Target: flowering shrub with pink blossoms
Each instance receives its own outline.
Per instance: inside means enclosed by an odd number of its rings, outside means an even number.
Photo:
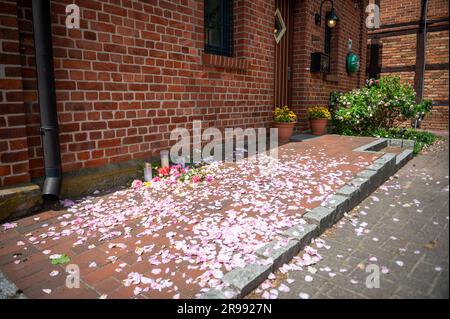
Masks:
[[[412,86],[401,81],[399,77],[393,76],[386,76],[377,80],[371,79],[367,81],[366,86],[344,93],[338,93],[334,92],[330,98],[330,107],[332,115],[332,125],[335,133],[347,135],[366,135],[371,136],[376,131],[382,129],[388,129],[399,126],[407,120],[413,121],[422,119],[431,109],[432,101],[425,99],[418,103],[415,102],[416,94]]]

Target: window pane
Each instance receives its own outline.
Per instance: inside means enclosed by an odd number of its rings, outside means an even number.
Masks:
[[[221,9],[221,0],[206,0],[205,3],[205,8],[206,30],[206,43],[211,46],[215,46],[218,47],[222,46],[222,25],[221,16],[222,18]]]
[[[204,0],[204,12],[205,34],[205,52],[228,56],[232,56],[232,43],[233,39],[232,34],[232,0]]]

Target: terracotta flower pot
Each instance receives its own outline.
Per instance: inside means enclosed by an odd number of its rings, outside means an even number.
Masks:
[[[310,119],[310,123],[311,131],[313,135],[322,135],[327,133],[327,127],[328,119]]]
[[[288,142],[293,133],[294,125],[295,127],[295,122],[274,122],[274,128],[278,128],[278,138],[279,142]]]

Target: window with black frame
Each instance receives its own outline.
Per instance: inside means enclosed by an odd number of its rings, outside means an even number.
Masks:
[[[232,0],[204,0],[205,38],[205,52],[219,55],[232,56]]]

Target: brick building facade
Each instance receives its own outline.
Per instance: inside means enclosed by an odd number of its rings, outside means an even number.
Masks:
[[[369,30],[368,43],[368,73],[372,76],[397,75],[411,84],[416,86],[418,81],[423,78],[423,98],[433,99],[432,113],[425,117],[420,127],[426,129],[448,131],[449,111],[449,0],[443,0],[375,0],[370,2],[377,4],[380,9],[380,28],[375,30]],[[419,71],[420,61],[424,57],[424,70],[422,78]],[[423,50],[419,44],[421,33],[425,35]],[[421,25],[421,18],[426,19],[426,25]]]
[[[233,0],[233,56],[222,56],[205,52],[204,0],[163,1],[101,0],[94,1],[82,0],[69,1],[53,0],[51,5],[53,54],[62,167],[64,174],[158,155],[160,150],[168,148],[170,131],[176,127],[190,127],[193,120],[202,120],[202,127],[267,127],[271,125],[278,80],[276,73],[280,61],[285,61],[281,78],[287,81],[286,101],[299,115],[298,131],[308,129],[306,111],[309,106],[326,104],[332,90],[348,91],[364,83],[365,69],[349,76],[345,69],[345,60],[351,40],[353,51],[361,56],[361,65],[365,65],[367,36],[365,25],[365,1],[353,0],[334,0],[334,7],[339,18],[337,26],[331,32],[331,74],[310,73],[310,56],[312,52],[323,51],[325,38],[325,24],[315,25],[314,14],[319,11],[321,1],[317,0]],[[31,5],[31,0],[8,1],[0,0],[0,161],[0,187],[36,181],[42,177],[44,164],[40,132],[40,116],[37,91]],[[276,58],[276,43],[274,37],[274,13],[278,5],[290,9],[283,13],[289,22],[287,26],[285,60]],[[80,8],[80,29],[66,29],[66,5],[76,3]],[[332,6],[326,1],[323,12]]]

